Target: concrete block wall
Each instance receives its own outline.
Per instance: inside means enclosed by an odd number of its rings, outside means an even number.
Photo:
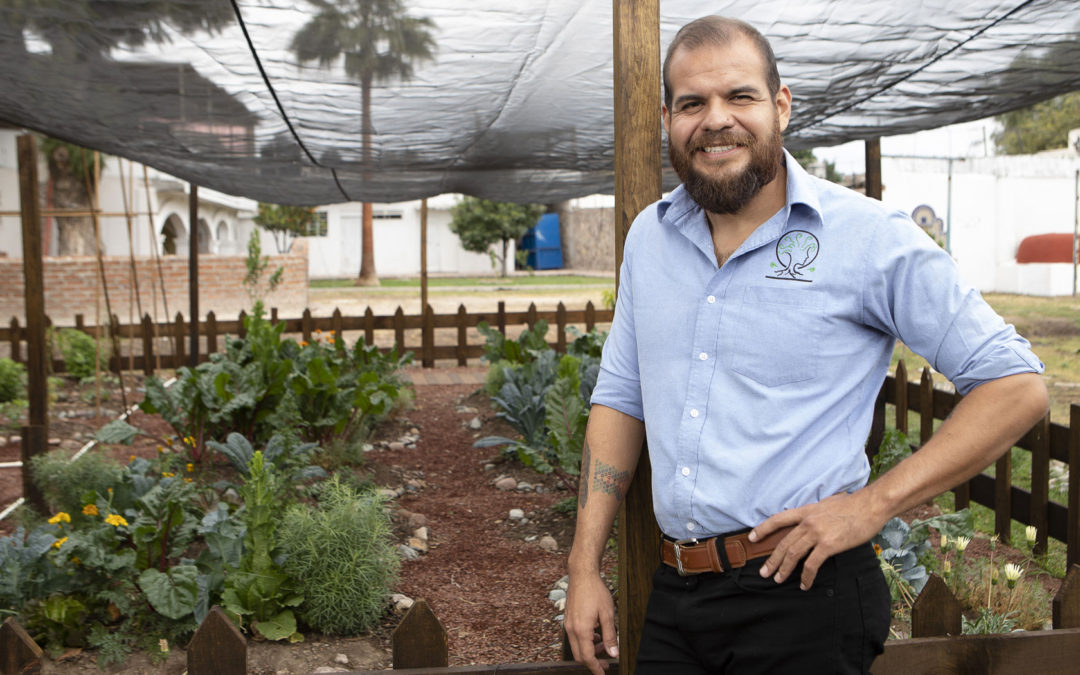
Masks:
[[[580,208],[560,210],[560,220],[564,267],[571,270],[614,271],[615,261],[615,243],[614,208]]]
[[[63,256],[44,258],[45,311],[55,325],[74,325],[75,314],[82,314],[87,325],[95,324],[95,307],[100,307],[100,317],[105,317],[105,301],[99,286],[98,260],[92,256]],[[208,311],[214,311],[219,319],[232,320],[243,310],[250,311],[251,302],[243,283],[246,273],[245,256],[204,255],[199,258],[199,313],[203,319]],[[307,253],[305,243],[299,240],[288,255],[270,255],[267,275],[280,266],[284,268],[282,284],[263,299],[267,307],[277,307],[282,318],[299,317],[308,303]],[[14,316],[25,326],[23,266],[21,258],[0,258],[0,319],[6,327]],[[105,256],[104,260],[105,274],[112,311],[126,325],[130,306],[138,316],[137,303],[132,292],[130,259],[126,256]],[[160,260],[170,321],[179,311],[187,320],[189,312],[188,257],[166,256]],[[143,313],[153,316],[155,305],[158,319],[166,320],[157,265],[152,258],[137,258],[135,264]]]

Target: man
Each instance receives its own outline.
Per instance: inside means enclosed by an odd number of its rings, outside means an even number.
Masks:
[[[889,596],[869,541],[891,517],[964,481],[988,465],[1046,413],[1048,402],[1039,362],[1022,339],[959,277],[952,260],[907,218],[870,199],[807,175],[782,147],[781,133],[790,121],[791,92],[781,84],[770,45],[753,27],[735,20],[707,16],[682,28],[665,56],[663,120],[673,165],[684,184],[639,215],[627,237],[618,302],[587,429],[565,624],[576,658],[598,674],[606,666],[596,655],[618,656],[612,599],[598,571],[602,549],[647,434],[656,520],[665,534],[638,655],[637,673],[865,672],[881,649],[889,626]],[[923,355],[966,396],[924,448],[869,485],[864,447],[876,400],[896,338]]]

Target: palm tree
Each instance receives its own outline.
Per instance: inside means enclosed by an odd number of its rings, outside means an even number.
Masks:
[[[372,128],[371,119],[371,87],[374,82],[383,82],[393,79],[407,80],[412,77],[414,65],[433,58],[435,43],[430,30],[434,25],[430,18],[405,17],[405,8],[401,0],[310,0],[320,12],[295,35],[291,47],[300,62],[317,61],[321,67],[331,67],[343,57],[346,74],[359,80],[361,87],[362,158],[365,171],[370,169]],[[358,285],[378,285],[374,256],[372,204],[365,202],[362,208],[362,249]]]

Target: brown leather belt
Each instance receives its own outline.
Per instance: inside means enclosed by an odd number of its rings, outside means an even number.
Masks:
[[[788,527],[779,530],[765,538],[756,542],[748,541],[749,532],[721,537],[714,537],[702,540],[690,539],[675,541],[666,538],[662,538],[661,555],[663,563],[675,568],[683,576],[708,572],[725,572],[724,562],[725,557],[720,554],[717,546],[722,540],[727,563],[730,569],[744,567],[749,560],[770,555],[779,543],[793,528]]]

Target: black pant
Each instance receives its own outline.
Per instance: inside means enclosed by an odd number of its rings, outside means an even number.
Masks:
[[[709,573],[680,577],[675,569],[662,563],[654,576],[636,668],[638,675],[691,675],[719,673],[866,673],[881,650],[890,625],[890,595],[871,545],[866,544],[828,559],[821,567],[810,590],[799,590],[801,564],[782,585],[760,577],[758,570],[767,557],[750,561],[745,567],[722,573]]]

